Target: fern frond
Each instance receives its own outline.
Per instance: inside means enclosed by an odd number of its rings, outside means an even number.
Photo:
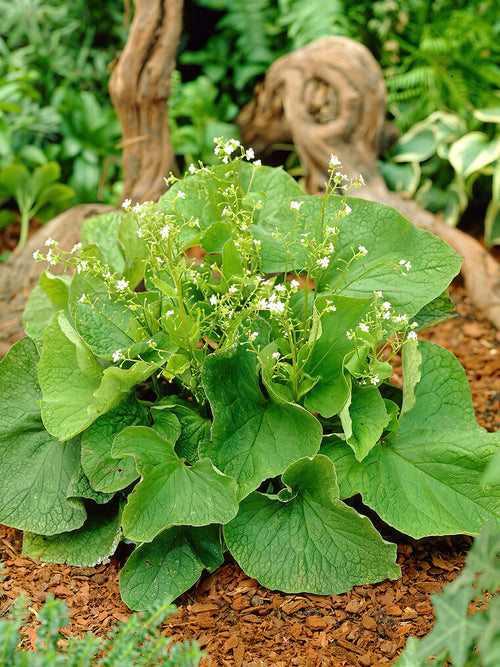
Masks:
[[[268,28],[274,17],[274,12],[271,0],[251,0],[225,0],[227,13],[219,22],[218,27],[227,28],[237,34],[236,45],[245,60],[252,62],[264,62],[268,66],[273,62],[275,55],[272,51]]]
[[[409,91],[422,88],[423,87],[428,88],[434,85],[435,81],[435,73],[433,67],[426,65],[427,66],[416,67],[407,72],[402,72],[386,79],[386,83],[389,91],[394,91],[398,90],[403,91]]]
[[[299,48],[318,38],[331,35],[349,35],[350,31],[343,0],[279,0],[279,6],[280,12],[279,25],[286,30],[293,50]]]

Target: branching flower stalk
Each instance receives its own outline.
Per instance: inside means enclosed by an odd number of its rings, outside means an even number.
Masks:
[[[200,388],[201,369],[205,355],[223,351],[239,340],[247,339],[251,348],[262,360],[261,351],[264,347],[253,333],[255,319],[263,317],[277,326],[286,345],[273,353],[273,376],[277,382],[289,385],[293,401],[299,402],[305,392],[300,387],[311,388],[316,381],[305,372],[321,329],[314,322],[320,323],[324,315],[335,310],[335,294],[341,294],[351,284],[344,279],[354,263],[363,259],[369,251],[361,244],[348,260],[340,260],[346,264],[330,293],[326,307],[314,316],[310,309],[321,289],[324,277],[336,254],[336,244],[342,220],[352,212],[346,198],[350,189],[363,185],[363,177],[353,180],[338,172],[341,162],[332,154],[329,165],[329,175],[314,237],[307,232],[300,234],[300,244],[308,254],[307,266],[303,269],[295,266],[291,250],[303,222],[302,201],[291,200],[289,206],[295,217],[295,225],[284,235],[278,228],[271,235],[283,244],[288,259],[281,276],[263,276],[260,242],[252,233],[255,215],[263,205],[259,199],[250,208],[244,199],[247,195],[237,177],[238,162],[253,160],[254,156],[252,149],[246,150],[235,140],[216,139],[214,151],[230,169],[236,182],[221,186],[220,217],[229,228],[234,249],[241,262],[241,274],[230,281],[221,271],[220,258],[206,268],[204,260],[195,265],[185,256],[186,248],[196,240],[201,224],[199,218],[185,218],[178,205],[186,199],[185,191],[178,189],[173,200],[173,212],[168,214],[158,211],[152,202],[133,205],[129,199],[123,203],[124,210],[135,218],[137,236],[145,243],[152,279],[164,291],[160,319],[153,317],[149,307],[136,299],[126,280],[114,275],[100,261],[77,257],[78,246],[69,253],[60,252],[56,242],[49,238],[47,256],[36,251],[34,259],[45,259],[50,264],[63,263],[77,271],[102,276],[110,290],[110,298],[118,298],[131,310],[152,337],[145,343],[160,356],[150,361],[167,380],[179,379],[198,399],[203,400]],[[404,316],[392,317],[390,331],[383,327],[389,315],[388,309],[377,310],[377,295],[375,295],[375,316],[359,323],[358,331],[348,331],[346,335],[353,340],[360,364],[368,364],[359,378],[362,383],[377,376],[369,369],[381,359],[388,344],[392,346],[391,359],[408,338],[408,323]],[[170,352],[153,338],[159,331],[171,336],[177,345],[179,364],[176,371],[161,361]],[[326,209],[332,194],[340,188],[344,193],[333,224],[325,224]],[[121,365],[144,359],[143,352],[131,356],[121,347],[112,353],[112,361]],[[296,319],[290,300],[301,289],[304,299],[302,318]],[[83,293],[78,301],[91,305],[98,313],[98,299],[92,301]],[[401,272],[410,270],[412,263],[402,260],[394,268]],[[208,178],[208,171],[201,163],[198,171],[193,165],[191,172]],[[249,189],[260,165],[254,160]],[[176,177],[169,177],[169,185],[177,183]],[[180,241],[187,234],[194,241]],[[361,357],[367,353],[368,362]]]

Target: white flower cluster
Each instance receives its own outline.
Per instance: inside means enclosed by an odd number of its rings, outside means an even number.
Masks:
[[[232,139],[226,140],[221,137],[214,137],[213,141],[215,142],[214,152],[216,156],[221,156],[221,162],[228,165],[230,157],[239,147],[241,150],[241,154],[243,158],[249,161],[252,161],[255,166],[261,166],[261,160],[255,160],[255,153],[252,147],[245,149],[237,139]],[[191,169],[192,164],[190,167],[190,173],[195,173]]]
[[[285,309],[285,303],[278,298],[276,294],[272,294],[271,296],[266,299],[259,299],[259,308],[262,310],[267,310],[272,313],[283,313]]]

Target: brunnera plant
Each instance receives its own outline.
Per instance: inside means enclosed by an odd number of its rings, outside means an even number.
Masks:
[[[334,193],[362,185],[343,176],[337,159],[332,156],[325,197],[305,196],[294,180],[280,169],[262,166],[234,140],[215,144],[221,163],[211,168],[192,165],[183,181],[171,180],[168,192],[156,203],[124,204],[124,212],[89,220],[82,233],[82,243],[64,253],[51,238],[34,259],[71,266],[74,276],[43,273],[27,304],[24,321],[27,337],[15,344],[0,365],[1,406],[0,445],[0,522],[24,531],[23,554],[49,561],[89,566],[107,560],[122,539],[135,546],[120,575],[121,596],[133,610],[174,599],[196,582],[203,570],[215,571],[228,550],[246,573],[268,587],[288,592],[339,593],[358,585],[400,576],[395,545],[384,541],[369,519],[346,502],[357,494],[389,525],[414,537],[456,533],[477,534],[488,521],[500,524],[500,485],[484,486],[483,474],[500,441],[477,424],[465,373],[453,355],[437,345],[417,340],[417,331],[449,316],[452,307],[445,289],[459,270],[461,259],[443,240],[415,227],[392,208]],[[402,389],[392,382],[391,357],[401,352],[404,378]]]

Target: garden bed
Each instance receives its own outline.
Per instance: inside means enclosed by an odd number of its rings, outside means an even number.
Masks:
[[[308,667],[323,665],[343,666],[390,665],[401,651],[408,635],[424,636],[432,626],[434,615],[430,596],[456,577],[463,566],[470,539],[462,536],[416,540],[395,533],[377,524],[386,539],[399,542],[398,560],[404,574],[400,580],[358,587],[345,594],[332,596],[290,595],[268,591],[246,576],[231,559],[212,575],[203,577],[198,585],[178,599],[178,611],[165,626],[165,632],[177,639],[197,639],[207,654],[201,666],[232,665],[240,667],[304,665]],[[35,562],[21,555],[21,532],[0,526],[0,553],[6,576],[0,601],[0,616],[6,612],[12,600],[23,592],[31,601],[31,615],[26,634],[28,647],[34,640],[37,610],[49,594],[64,600],[69,606],[72,621],[64,632],[81,635],[89,631],[104,635],[117,621],[126,619],[130,612],[120,598],[118,584],[119,569],[127,554],[119,553],[109,564],[91,568],[79,568]],[[420,336],[444,346],[456,355],[467,371],[479,424],[492,432],[500,427],[500,333],[474,308],[457,280],[450,290],[458,315]]]

